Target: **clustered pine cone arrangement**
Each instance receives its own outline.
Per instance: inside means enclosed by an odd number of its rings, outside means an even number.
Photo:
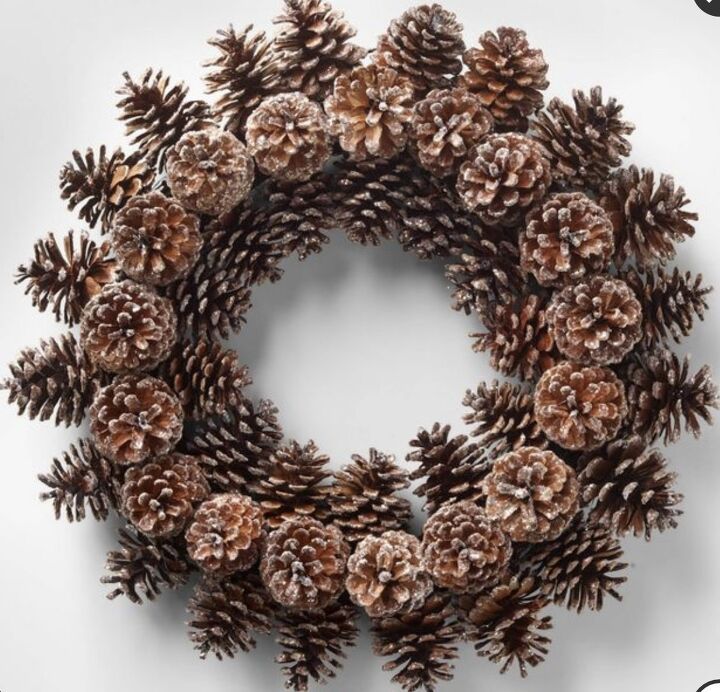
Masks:
[[[70,446],[40,478],[57,517],[105,519],[114,510],[125,523],[102,581],[138,604],[198,576],[189,609],[190,637],[201,656],[227,657],[254,647],[256,635],[278,630],[279,663],[289,689],[301,690],[334,676],[356,634],[359,608],[372,619],[373,648],[403,690],[432,689],[451,676],[460,641],[473,641],[477,654],[525,676],[550,650],[548,604],[597,609],[625,582],[621,537],[651,535],[677,526],[682,496],[658,442],[672,443],[686,430],[697,437],[719,400],[707,366],[696,370],[669,349],[703,319],[710,290],[701,277],[666,268],[678,243],[694,235],[696,219],[685,193],[669,176],[623,164],[631,149],[623,107],[598,87],[546,102],[548,64],[523,31],[503,26],[466,45],[457,16],[436,4],[413,7],[392,22],[370,52],[352,42],[355,30],[326,0],[286,0],[274,38],[249,27],[218,31],[205,82],[216,103],[188,99],[188,88],[158,70],[123,79],[118,106],[134,151],[76,151],[60,172],[61,196],[88,226],[108,235],[92,241],[86,231],[41,239],[16,275],[37,308],[78,329],[22,351],[3,386],[21,414],[70,426],[89,418],[90,437]],[[254,286],[281,278],[283,261],[320,252],[336,228],[363,245],[394,238],[421,259],[444,258],[456,308],[480,320],[474,350],[488,351],[492,367],[520,383],[481,383],[465,395],[467,434],[438,423],[416,433],[404,464],[375,448],[335,468],[313,441],[284,440],[273,402],[248,399],[250,374],[220,340],[243,326]],[[402,494],[412,483],[429,516],[419,536],[410,528],[411,504]]]

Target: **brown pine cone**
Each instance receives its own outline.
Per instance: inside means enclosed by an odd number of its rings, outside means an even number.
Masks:
[[[186,211],[177,201],[158,192],[154,191],[132,198],[116,216],[113,227],[112,244],[122,270],[131,278],[139,282],[163,286],[187,275],[197,260],[202,243],[199,217]]]
[[[183,417],[181,404],[170,388],[162,381],[154,377],[138,375],[126,375],[115,379],[112,383],[100,390],[89,409],[90,429],[96,446],[101,453],[120,464],[136,464],[150,457],[168,454],[182,437]]]
[[[254,157],[260,171],[281,181],[305,181],[322,168],[331,155],[331,144],[326,116],[319,105],[299,91],[268,97],[254,111],[247,120],[246,139],[249,151]]]
[[[162,537],[175,535],[181,531],[193,513],[193,506],[206,498],[210,490],[201,468],[193,457],[176,453],[158,457],[147,463],[129,468],[125,475],[125,481],[121,491],[121,510],[140,531],[151,537]]]
[[[519,241],[521,266],[524,271],[532,274],[542,286],[560,286],[571,283],[587,275],[602,272],[608,265],[614,252],[614,244],[612,224],[604,210],[582,192],[554,194],[543,205],[534,209],[527,215],[526,224]]]
[[[526,136],[514,133],[489,135],[483,142],[472,149],[466,161],[461,165],[457,182],[457,190],[466,208],[477,213],[484,222],[490,225],[512,226],[519,223],[528,209],[543,199],[551,183],[550,166],[539,146]]]
[[[571,284],[555,294],[546,313],[549,327],[558,349],[569,359],[577,362],[600,365],[606,365],[620,362],[634,347],[642,335],[642,308],[634,293],[624,281],[603,275],[593,277],[586,282]]]
[[[529,127],[528,118],[543,107],[543,92],[548,86],[547,76],[548,66],[541,50],[530,48],[524,31],[508,27],[500,27],[496,33],[489,31],[479,37],[479,47],[467,50],[462,57],[468,69],[460,78],[460,84],[469,91],[477,95],[495,119],[498,129],[525,133]]]
[[[302,610],[311,610],[323,608],[338,597],[343,588],[347,560],[350,550],[339,529],[333,526],[325,526],[315,519],[304,517],[285,522],[270,534],[264,546],[260,566],[261,577],[271,596],[284,607]]]
[[[185,534],[188,556],[206,573],[219,577],[223,577],[238,571],[247,571],[257,560],[264,537],[263,524],[263,516],[261,508],[249,498],[238,493],[225,493],[212,496],[198,507]]]
[[[244,144],[231,133],[214,128],[205,129],[186,133],[167,153],[167,174],[168,184],[174,197],[187,208],[207,215],[218,216],[228,212],[248,196],[254,182],[254,163]]]
[[[432,90],[424,99],[415,104],[409,131],[410,141],[421,165],[436,176],[441,177],[455,173],[460,164],[466,157],[470,149],[481,141],[493,128],[493,118],[476,96],[461,88]]]
[[[80,332],[81,344],[90,360],[101,369],[115,373],[124,373],[135,370],[148,370],[155,367],[168,356],[177,338],[177,319],[171,301],[158,295],[148,287],[126,280],[121,282],[108,284],[86,306],[81,319]]]
[[[463,27],[458,21],[456,15],[437,4],[415,6],[404,12],[399,18],[392,21],[386,33],[380,37],[373,59],[380,65],[391,67],[410,80],[420,96],[434,88],[448,88],[454,79],[462,70],[461,56],[465,46],[462,35]]]
[[[372,64],[366,67],[357,67],[348,74],[341,75],[336,79],[332,93],[325,101],[325,109],[332,120],[333,131],[339,135],[340,146],[355,160],[362,160],[372,157],[392,157],[404,148],[407,140],[407,126],[412,115],[412,103],[413,91],[411,83],[394,70]]]
[[[369,536],[358,543],[348,561],[345,586],[351,599],[365,610],[370,617],[384,617],[413,610],[421,605],[433,589],[432,580],[424,568],[420,541],[416,537],[401,531],[388,531],[378,536]]]
[[[483,509],[473,502],[465,501],[445,506],[431,516],[424,525],[422,543],[424,563],[436,585],[455,593],[463,593],[481,591],[494,585],[502,576],[512,556],[512,546],[508,537],[500,528],[491,522]]]
[[[596,448],[616,435],[628,414],[624,383],[609,369],[597,366],[584,367],[565,361],[546,371],[537,384],[534,397],[535,418],[547,437],[566,449],[575,450],[587,450]]]
[[[496,461],[491,472],[485,480],[486,512],[488,518],[497,522],[513,541],[531,543],[554,540],[566,529],[578,511],[579,503],[579,485],[574,470],[562,461],[554,452],[530,447],[523,447],[507,454]]]

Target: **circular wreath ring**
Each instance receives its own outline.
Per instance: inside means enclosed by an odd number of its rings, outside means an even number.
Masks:
[[[678,242],[693,236],[696,217],[671,177],[624,164],[632,129],[615,98],[605,99],[599,87],[545,103],[548,64],[518,28],[490,30],[467,50],[456,16],[438,5],[413,7],[391,23],[371,53],[350,42],[356,31],[323,0],[286,0],[276,37],[230,27],[209,41],[216,51],[205,78],[216,103],[188,99],[187,88],[158,70],[123,79],[118,106],[134,151],[76,151],[60,173],[62,196],[88,226],[110,235],[97,243],[85,233],[37,241],[33,259],[17,271],[36,307],[79,329],[22,351],[4,385],[22,414],[78,426],[87,412],[91,433],[54,461],[41,496],[71,521],[117,513],[127,522],[107,562],[110,598],[123,595],[138,603],[200,575],[189,605],[191,638],[201,655],[229,656],[255,646],[254,635],[277,629],[287,687],[300,690],[334,675],[344,648],[354,643],[358,608],[370,615],[375,650],[403,689],[432,688],[453,675],[451,662],[463,637],[504,670],[516,663],[523,676],[548,652],[551,602],[577,610],[598,609],[625,581],[620,539],[675,528],[681,496],[657,442],[674,443],[684,428],[697,436],[718,400],[707,366],[695,372],[666,346],[686,336],[708,306],[702,277],[667,269]],[[472,337],[501,375],[519,377],[520,383],[482,383],[465,395],[467,435],[437,423],[410,441],[410,471],[374,448],[334,473],[315,443],[283,442],[274,404],[247,398],[248,371],[220,341],[244,324],[253,285],[280,279],[283,259],[317,254],[337,227],[362,245],[394,238],[421,259],[444,257],[456,309],[478,317],[484,330]],[[401,493],[413,480],[429,517],[419,537],[407,531],[411,503]]]

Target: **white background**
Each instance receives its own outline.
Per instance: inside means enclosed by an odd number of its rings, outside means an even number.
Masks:
[[[437,420],[460,426],[463,390],[493,376],[485,356],[472,353],[467,333],[476,327],[472,319],[450,311],[447,286],[439,267],[419,263],[391,244],[377,250],[359,248],[338,237],[322,255],[302,265],[290,264],[284,281],[258,289],[247,328],[231,342],[254,373],[256,394],[275,399],[288,435],[304,440],[312,435],[337,466],[372,445],[404,458],[416,429]],[[39,315],[11,278],[17,264],[30,258],[33,240],[47,232],[81,227],[57,196],[57,171],[73,149],[123,142],[113,105],[123,69],[135,75],[150,64],[190,83],[194,96],[202,96],[200,64],[214,53],[203,41],[229,22],[270,28],[280,2],[156,0],[2,1],[0,36],[0,189],[2,364],[13,359],[21,347],[62,331],[49,314]],[[139,608],[122,599],[109,603],[99,582],[106,551],[116,543],[114,525],[54,523],[51,507],[37,502],[37,476],[73,440],[75,432],[16,417],[13,408],[1,405],[2,457],[0,464],[0,690],[6,692],[166,690],[226,692],[281,689],[281,676],[271,659],[276,646],[263,640],[256,655],[224,662],[198,660],[183,628],[187,589]],[[551,94],[569,98],[571,88],[601,84],[625,103],[627,116],[637,124],[632,160],[673,174],[686,187],[701,218],[696,239],[681,248],[677,262],[720,285],[718,258],[720,219],[718,126],[720,50],[720,19],[703,15],[691,0],[447,1],[466,26],[466,41],[502,24],[524,27],[550,63]],[[618,691],[693,692],[705,681],[720,677],[720,540],[717,512],[720,471],[717,433],[709,429],[701,442],[686,438],[668,452],[686,498],[680,528],[651,542],[627,540],[630,578],[622,605],[611,601],[602,613],[577,616],[556,609],[552,649],[547,661],[523,682],[515,671],[505,676],[466,648],[450,689],[541,692]],[[404,11],[407,0],[345,0],[346,17],[359,28],[359,42],[369,46],[392,18]],[[338,680],[329,690],[392,689],[363,635]],[[720,310],[680,348],[692,353],[695,367],[707,361],[719,372],[716,342],[720,334]]]

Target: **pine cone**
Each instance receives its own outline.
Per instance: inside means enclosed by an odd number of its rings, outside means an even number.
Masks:
[[[420,164],[434,175],[441,177],[455,173],[471,148],[482,140],[493,128],[493,118],[483,106],[478,98],[462,88],[432,90],[424,99],[415,104],[409,130],[409,137]]]
[[[249,195],[254,179],[254,163],[244,144],[230,133],[214,128],[207,128],[186,133],[169,150],[167,156],[167,181],[173,196],[184,206],[199,213],[215,216],[228,212]]]
[[[166,454],[171,451],[182,436],[183,417],[180,403],[169,387],[163,382],[153,377],[137,375],[128,375],[117,378],[98,393],[89,409],[90,429],[96,446],[100,452],[118,464],[132,464],[141,462],[150,457]]]
[[[115,373],[123,373],[134,370],[147,370],[155,367],[168,356],[177,338],[177,320],[171,301],[158,295],[151,289],[126,279],[122,282],[107,284],[87,305],[82,316],[80,333],[82,346],[91,361],[104,370]]]
[[[489,519],[497,522],[513,541],[534,543],[553,540],[563,533],[577,513],[579,505],[579,485],[574,470],[562,461],[554,452],[530,447],[523,447],[502,457],[496,461],[491,472],[485,480],[486,512]]]
[[[340,530],[333,526],[325,526],[315,519],[304,517],[285,522],[270,534],[264,546],[260,566],[261,577],[271,596],[283,607],[302,610],[312,610],[323,608],[336,599],[342,591],[346,565],[350,550]]]
[[[416,537],[401,531],[388,531],[378,536],[369,535],[357,544],[348,561],[345,586],[351,599],[365,610],[370,617],[383,617],[414,610],[422,604],[433,589],[433,582],[424,568],[420,541]]]
[[[589,97],[581,90],[573,90],[574,108],[557,98],[552,99],[546,110],[540,113],[533,125],[533,136],[542,146],[552,164],[554,182],[569,187],[583,187],[596,188],[606,180],[611,170],[621,164],[622,158],[630,154],[632,144],[625,138],[636,128],[633,124],[622,120],[623,107],[612,97],[604,104],[601,86],[591,88]]]
[[[322,0],[285,0],[284,12],[273,21],[281,27],[275,39],[275,47],[281,53],[280,68],[283,85],[286,91],[300,91],[315,100],[321,100],[331,92],[336,78],[347,73],[361,62],[367,53],[365,49],[348,41],[357,33],[355,29],[343,18],[343,14]]]
[[[68,209],[73,210],[79,206],[78,216],[92,228],[100,221],[103,234],[110,228],[115,214],[130,199],[151,189],[154,179],[154,172],[136,155],[126,157],[119,148],[108,157],[106,148],[103,144],[98,151],[97,158],[93,149],[88,148],[84,156],[76,149],[72,154],[73,160],[66,163],[60,171],[61,198],[68,200]]]
[[[477,213],[483,222],[492,225],[514,226],[520,222],[528,209],[543,199],[551,183],[550,166],[539,147],[529,138],[520,133],[492,134],[471,150],[466,161],[461,165],[457,182],[457,190],[466,208]]]
[[[303,447],[294,440],[287,445],[276,450],[268,457],[258,459],[258,468],[251,471],[258,477],[250,485],[249,492],[262,508],[267,525],[272,529],[277,528],[287,521],[308,516],[322,521],[327,518],[326,494],[327,488],[323,483],[330,475],[326,468],[330,458],[326,455],[320,454],[317,445],[311,440]]]
[[[212,496],[198,507],[185,534],[188,555],[203,571],[216,577],[224,577],[235,572],[248,570],[257,561],[261,545],[264,539],[262,510],[257,504],[247,497],[238,493],[225,493]]]
[[[489,520],[484,510],[469,500],[447,505],[432,515],[424,525],[422,543],[424,563],[436,585],[455,593],[477,592],[494,585],[502,576],[510,560],[512,549],[509,537]]]
[[[126,517],[142,532],[153,537],[164,537],[176,535],[182,530],[192,514],[194,505],[204,500],[209,493],[209,486],[203,475],[200,467],[192,457],[180,454],[170,454],[165,456],[155,457],[148,463],[131,467],[126,473],[121,495],[121,508]]]
[[[649,541],[653,530],[662,531],[677,527],[676,519],[682,512],[674,507],[682,501],[682,496],[673,490],[677,474],[667,471],[666,458],[656,449],[646,449],[641,437],[634,435],[612,442],[599,452],[588,456],[583,463],[579,478],[582,488],[583,501],[592,506],[589,517],[590,521],[607,525],[620,537],[630,532],[636,536],[643,535]]]
[[[567,358],[577,362],[601,365],[606,365],[621,362],[641,338],[643,313],[640,303],[631,289],[624,281],[603,275],[590,278],[587,282],[571,284],[555,294],[547,311],[548,326],[558,348]]]
[[[614,250],[612,225],[604,210],[583,193],[561,193],[550,196],[545,203],[528,214],[525,227],[520,234],[520,255],[522,270],[532,274],[542,286],[561,286],[572,283],[590,274],[601,272],[608,266]]]
[[[156,191],[134,197],[117,215],[113,226],[112,243],[122,271],[136,281],[163,286],[187,275],[197,260],[202,243],[199,218],[194,214],[186,212],[177,201]]]
[[[547,437],[567,450],[587,450],[596,448],[616,435],[628,413],[624,384],[611,370],[601,367],[582,367],[566,361],[546,371],[536,386],[534,397],[535,418]]]
[[[394,70],[372,64],[366,67],[357,67],[348,74],[340,75],[335,81],[332,94],[325,99],[325,108],[332,121],[333,130],[339,135],[339,143],[343,150],[349,153],[353,160],[361,160],[373,157],[391,157],[404,149],[407,139],[407,126],[411,118],[413,90],[410,82]]]
[[[460,57],[465,48],[462,36],[463,26],[458,22],[455,14],[443,8],[438,4],[414,6],[405,12],[400,17],[392,21],[386,33],[381,36],[374,54],[374,59],[379,65],[391,67],[410,80],[419,95],[423,95],[433,88],[448,88],[462,69]]]
[[[606,211],[613,225],[615,236],[615,262],[619,266],[631,258],[641,267],[648,267],[658,263],[664,264],[676,256],[675,243],[682,242],[696,233],[692,222],[698,220],[698,215],[685,209],[690,202],[681,186],[676,188],[673,176],[661,175],[656,187],[654,172],[650,169],[639,169],[633,165],[628,168],[618,170],[601,188],[600,204]]]
[[[62,251],[52,233],[45,238],[37,241],[34,246],[34,258],[28,263],[17,267],[16,283],[28,282],[24,294],[31,294],[33,306],[43,313],[50,305],[57,321],[63,320],[70,327],[79,321],[84,307],[92,297],[113,280],[115,272],[115,260],[108,258],[109,244],[105,242],[98,247],[83,231],[80,235],[77,251],[72,230],[62,238]]]
[[[496,33],[488,31],[479,37],[479,47],[467,50],[462,57],[468,69],[460,78],[460,84],[469,91],[477,95],[485,107],[489,109],[500,129],[518,132],[526,132],[529,124],[528,119],[543,107],[543,92],[548,86],[547,76],[548,66],[541,50],[530,48],[524,31],[508,27],[500,27]]]
[[[346,465],[334,474],[333,482],[328,492],[328,499],[331,521],[341,529],[345,538],[351,545],[358,542],[368,535],[380,535],[389,530],[402,530],[412,514],[409,501],[397,495],[398,491],[405,489],[410,485],[407,475],[395,462],[395,457],[370,449],[368,460],[359,455],[353,455],[351,464]]]

